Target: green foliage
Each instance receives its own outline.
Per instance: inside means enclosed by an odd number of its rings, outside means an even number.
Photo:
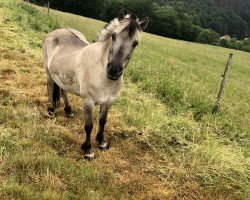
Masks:
[[[140,17],[149,17],[152,15],[153,9],[154,11],[153,5],[151,0],[110,0],[109,3],[106,4],[106,9],[103,15],[105,16],[104,20],[109,21],[116,17],[117,17],[118,10],[119,11],[123,9],[127,13],[131,13],[135,14]]]
[[[228,40],[224,39],[220,39],[218,43],[218,45],[226,48],[229,48],[229,44]]]
[[[205,30],[201,31],[197,39],[198,42],[208,44],[214,44],[212,45],[216,44],[216,43],[220,36],[219,35],[219,34],[214,31],[210,29],[203,29]]]
[[[245,38],[243,41],[243,45],[248,46],[246,45],[250,45],[250,38]]]
[[[243,46],[241,50],[243,51],[250,52],[250,45],[246,46]]]
[[[250,23],[250,1],[248,0],[215,0],[216,5],[227,10],[237,11],[236,12],[247,24],[248,22],[248,33],[250,30],[249,31]]]
[[[248,22],[249,24],[250,3],[246,2],[245,6],[240,6],[240,7],[237,13],[231,10],[227,10],[222,8],[225,3],[221,4],[210,0],[192,0],[188,1],[184,0],[153,0],[111,0],[107,1],[95,0],[91,1],[69,0],[62,1],[54,0],[50,0],[50,6],[53,8],[68,12],[70,12],[88,17],[109,21],[117,16],[117,12],[122,9],[125,9],[125,12],[135,14],[142,18],[145,17],[149,17],[150,21],[149,25],[145,31],[163,36],[190,41],[199,41],[197,39],[203,29],[211,29],[221,35],[229,34],[231,36],[240,39],[242,39],[246,37],[249,31]],[[37,0],[33,3],[45,4],[49,0]],[[200,36],[199,40],[208,44],[214,44],[214,41],[203,41]],[[238,45],[232,44],[232,48],[240,48]]]
[[[250,42],[248,41],[250,41],[247,37],[245,40],[241,41],[238,40],[234,38],[233,38],[229,40],[224,39],[220,39],[217,43],[217,45],[227,48],[235,49],[244,51],[249,52],[250,52]]]
[[[230,40],[229,41],[229,48],[230,48],[238,50],[242,49],[243,43],[242,41],[238,41],[237,39],[233,38]]]
[[[28,29],[30,28],[36,31],[46,32],[44,33],[46,33],[58,28],[59,28],[59,23],[48,15],[45,15],[40,12],[34,8],[27,4],[16,4],[18,5],[11,8],[16,10],[16,15],[14,15],[14,20],[15,20],[20,23],[20,24],[23,28]]]
[[[235,37],[239,39],[243,39],[247,35],[249,31],[249,26],[248,28],[247,22],[249,22],[248,18],[241,15],[233,10],[224,9],[216,5],[215,1],[207,0],[189,0],[191,1],[183,0],[167,0],[165,4],[171,5],[174,9],[180,13],[186,13],[193,17],[195,24],[200,26],[203,28],[211,29],[220,34],[223,35],[227,34],[231,36]],[[244,13],[250,13],[250,7],[245,7],[245,2],[240,2],[241,8],[244,9]]]
[[[248,52],[250,52],[250,38],[246,38],[243,40],[243,44],[241,50]]]
[[[154,11],[154,17],[152,17],[152,21],[150,21],[149,28],[154,32],[157,34],[164,35],[170,37],[176,36],[180,36],[180,31],[181,25],[177,18],[177,13],[172,7],[168,6],[164,6]]]
[[[166,5],[165,5],[154,10],[154,11],[151,16],[151,20],[149,25],[147,29],[150,32],[155,33],[159,35],[175,38],[191,41],[194,41],[197,37],[201,29],[199,26],[194,25],[192,19],[189,15],[176,12],[173,7]]]
[[[84,15],[84,16],[98,19],[102,19],[103,17],[103,11],[105,7],[106,3],[104,1],[100,0],[93,0],[89,1],[83,0],[85,1],[79,0],[30,0],[30,2],[35,4],[42,5],[42,6],[45,5],[47,6],[48,2],[49,2],[50,7],[61,11],[74,13],[80,15]]]

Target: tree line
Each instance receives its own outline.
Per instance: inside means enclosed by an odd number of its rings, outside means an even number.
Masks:
[[[59,10],[81,15],[92,18],[108,21],[116,17],[117,12],[121,9],[125,9],[126,12],[134,13],[140,17],[147,17],[150,19],[150,23],[147,29],[148,32],[163,36],[190,41],[194,41],[216,45],[224,46],[229,48],[233,48],[237,45],[232,45],[227,41],[222,42],[219,40],[220,36],[227,34],[239,41],[238,49],[247,51],[250,47],[246,47],[242,39],[249,37],[250,27],[250,0],[176,0],[97,0],[30,0],[30,2],[42,4],[46,4],[49,1],[50,7]]]

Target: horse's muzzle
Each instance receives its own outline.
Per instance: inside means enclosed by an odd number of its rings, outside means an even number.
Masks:
[[[118,65],[113,65],[109,63],[107,67],[107,77],[112,80],[118,80],[121,75],[123,74],[123,70],[122,66]]]

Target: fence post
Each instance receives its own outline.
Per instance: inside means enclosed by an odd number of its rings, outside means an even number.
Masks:
[[[223,78],[221,82],[220,89],[218,93],[218,95],[216,101],[215,108],[214,106],[213,112],[219,111],[218,110],[220,106],[220,102],[222,95],[224,89],[225,83],[229,69],[232,62],[232,59],[233,55],[234,54],[230,53],[228,60],[226,64],[225,71],[224,69],[224,74],[220,76],[224,77]]]
[[[49,12],[50,6],[49,8],[50,4],[49,1],[47,5],[48,14],[49,16]]]

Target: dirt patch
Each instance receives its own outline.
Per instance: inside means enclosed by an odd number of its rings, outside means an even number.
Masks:
[[[0,74],[4,76],[14,74],[16,74],[16,71],[12,69],[8,68],[10,69],[4,69],[0,70]]]
[[[7,90],[0,89],[0,98],[4,98],[9,96],[10,94],[11,93]]]

